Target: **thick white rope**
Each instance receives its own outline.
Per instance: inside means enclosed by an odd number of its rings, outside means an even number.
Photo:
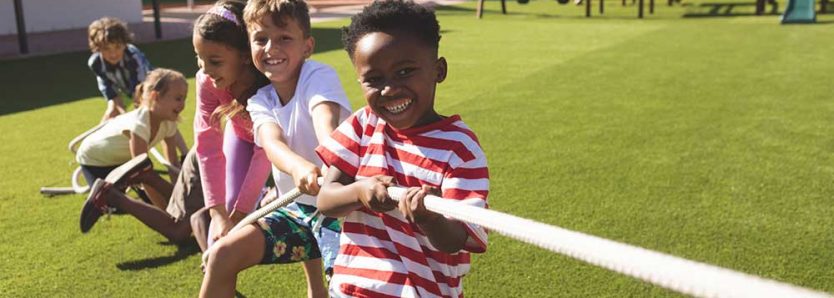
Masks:
[[[700,297],[833,297],[828,294],[703,263],[697,262],[594,236],[564,229],[492,210],[467,205],[457,201],[444,199],[436,196],[427,196],[424,201],[426,208],[431,211],[466,222],[476,224],[511,238],[528,243],[598,266],[636,278],[678,292]],[[295,189],[247,216],[231,230],[234,231],[293,201],[302,193]],[[389,186],[388,191],[392,199],[399,200],[406,194],[406,188]],[[323,184],[320,177],[319,184]]]
[[[77,167],[74,171],[71,177],[71,187],[40,187],[40,193],[49,196],[59,195],[66,194],[81,194],[85,193],[89,191],[89,186],[85,184],[82,184],[84,178],[81,172],[81,167]]]
[[[71,176],[71,187],[41,187],[40,192],[43,194],[48,195],[71,194],[71,193],[80,194],[87,193],[91,188],[83,182],[83,176],[81,167],[79,166],[74,171]],[[68,148],[73,154],[77,153],[78,148],[83,140],[90,135],[103,127],[109,120],[100,123],[77,136],[68,143]],[[150,149],[150,154],[154,156],[158,161],[169,169],[179,171],[180,169],[174,166],[154,147]]]
[[[257,210],[249,214],[236,225],[228,232],[230,234],[250,224],[272,212],[291,203],[302,194],[296,187],[290,191],[265,205]],[[323,178],[318,179],[319,184],[323,183]]]
[[[642,280],[678,292],[700,297],[832,297],[828,294],[803,288],[792,285],[677,257],[553,226],[495,211],[476,207],[434,196],[427,196],[424,201],[426,208],[434,212],[463,221],[476,224],[514,239],[535,245],[570,257]],[[388,188],[389,196],[398,198],[405,194],[405,188]]]
[[[81,167],[77,167],[71,175],[71,187],[40,187],[40,193],[50,196],[64,194],[82,194],[89,191],[90,187],[83,182],[83,179]],[[68,144],[68,150],[72,152],[75,155],[82,141],[91,134],[103,127],[109,120],[106,120],[89,129],[71,140]]]
[[[177,172],[180,171],[180,168],[173,166],[164,155],[162,155],[155,147],[151,147],[149,151],[154,158],[169,169],[173,169],[177,171]]]
[[[298,188],[294,188],[271,202],[246,216],[227,233],[227,235],[235,232],[248,225],[253,223],[259,219],[276,210],[289,204],[302,195]],[[209,256],[208,250],[202,254],[202,264],[206,264]],[[323,178],[318,178],[317,182],[320,186],[323,182]]]
[[[74,171],[71,177],[71,181],[72,187],[75,193],[79,194],[86,193],[90,190],[90,186],[85,183],[81,183],[82,179],[85,179],[82,172],[82,169],[79,165]]]

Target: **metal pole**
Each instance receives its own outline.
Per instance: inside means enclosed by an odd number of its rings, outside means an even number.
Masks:
[[[642,20],[644,13],[644,0],[638,0],[638,18],[641,18]]]
[[[13,0],[16,20],[18,42],[19,44],[19,49],[21,54],[28,54],[29,50],[28,43],[28,38],[25,26],[24,14],[22,4],[22,0]]]
[[[160,18],[160,13],[159,0],[152,0],[153,14],[154,18],[154,22],[155,34],[157,39],[161,39],[162,37],[162,32]]]
[[[591,0],[585,0],[586,2],[586,17],[591,17]]]

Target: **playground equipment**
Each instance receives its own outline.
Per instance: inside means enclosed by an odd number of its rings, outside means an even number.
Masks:
[[[645,5],[644,0],[637,0],[638,13],[637,18],[644,18],[644,9]],[[476,12],[476,16],[478,19],[482,18],[483,12],[484,0],[478,0],[478,4]],[[581,0],[584,1],[586,11],[585,16],[587,17],[591,17],[592,5],[592,0]],[[649,0],[649,14],[654,14],[655,0]],[[506,14],[506,0],[500,0],[502,14]],[[599,14],[604,14],[604,0],[599,0]],[[563,5],[569,3],[571,0],[557,0],[558,3]],[[672,6],[674,2],[681,2],[678,0],[667,0],[668,6]],[[531,0],[516,0],[520,4],[527,4]],[[626,4],[626,0],[622,0],[622,5]]]
[[[781,18],[781,24],[794,23],[816,23],[815,2],[814,0],[789,0],[785,11]],[[824,9],[825,3],[821,4],[821,9]]]
[[[66,194],[80,194],[87,193],[90,188],[84,178],[80,164],[73,172],[70,179],[71,186],[67,187],[40,187],[40,193],[44,195],[51,196]],[[87,130],[71,140],[68,145],[68,150],[75,156],[82,141],[88,136],[102,128],[108,122],[105,121]],[[160,163],[164,165],[169,169],[179,171],[179,168],[174,166],[155,148],[151,148],[149,153]]]

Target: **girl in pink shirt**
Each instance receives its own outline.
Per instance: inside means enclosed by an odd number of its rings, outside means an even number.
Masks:
[[[257,200],[270,172],[270,163],[262,149],[253,143],[252,122],[245,108],[248,99],[256,90],[270,82],[252,65],[246,30],[242,17],[243,1],[221,1],[195,21],[193,39],[194,48],[200,69],[197,74],[197,108],[194,120],[195,146],[202,174],[201,178],[205,201],[205,206],[209,208],[211,219],[207,240],[205,234],[195,227],[195,236],[203,248],[223,236],[240,220],[254,210]],[[225,131],[222,124],[225,119]]]

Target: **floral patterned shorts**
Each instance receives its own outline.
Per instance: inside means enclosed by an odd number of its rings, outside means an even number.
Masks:
[[[321,230],[335,228],[337,233],[340,229],[337,220],[331,218],[315,216],[315,207],[302,204],[293,203],[286,207],[278,209],[257,222],[265,238],[265,249],[261,264],[281,264],[292,263],[314,259],[321,258],[322,254],[319,245],[312,228],[321,219]]]

